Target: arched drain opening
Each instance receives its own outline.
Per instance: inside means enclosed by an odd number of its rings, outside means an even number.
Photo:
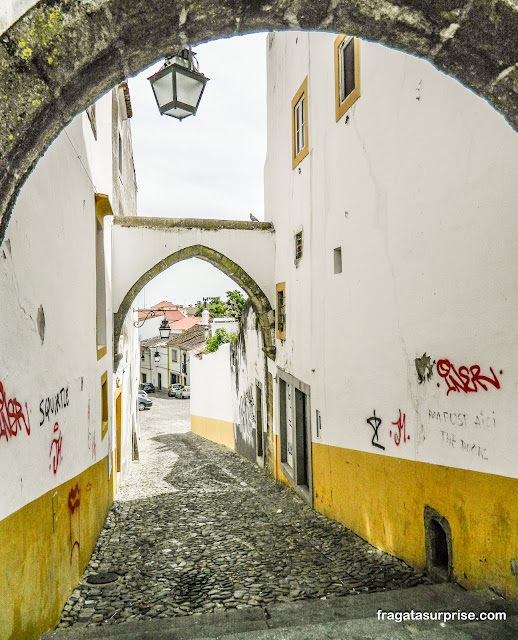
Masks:
[[[426,562],[427,572],[430,578],[435,582],[445,582],[451,580],[453,571],[452,554],[452,542],[450,525],[446,519],[432,508],[427,506],[424,513],[426,557]]]
[[[112,583],[119,579],[119,575],[111,572],[102,573],[94,574],[90,575],[86,580],[87,583],[96,585],[100,585]]]

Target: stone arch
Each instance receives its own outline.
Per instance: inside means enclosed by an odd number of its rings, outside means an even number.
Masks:
[[[439,3],[420,0],[381,0],[373,3],[359,0],[195,0],[176,2],[160,0],[134,0],[129,4],[116,0],[53,0],[48,2],[35,2],[25,15],[2,34],[0,49],[0,243],[4,238],[11,211],[20,188],[41,155],[60,131],[72,118],[113,86],[188,42],[194,44],[217,38],[266,30],[316,30],[353,34],[425,58],[485,98],[499,110],[513,127],[518,128],[518,5],[506,0],[445,0]]]
[[[118,344],[125,318],[131,307],[134,300],[143,287],[155,277],[169,267],[177,263],[190,258],[199,258],[208,262],[233,279],[247,294],[258,317],[265,345],[264,350],[268,357],[275,360],[275,338],[274,313],[268,298],[253,278],[249,275],[236,263],[216,250],[199,244],[183,248],[160,261],[140,277],[126,294],[118,310],[114,315],[114,369],[115,371],[121,356],[118,352]]]

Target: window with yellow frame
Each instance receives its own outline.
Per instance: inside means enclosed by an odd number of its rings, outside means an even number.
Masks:
[[[307,76],[292,100],[292,168],[294,169],[308,154],[309,147],[308,142],[308,103]]]
[[[286,306],[285,287],[286,289],[285,281],[276,285],[276,337],[282,340],[286,340]]]
[[[339,120],[360,96],[359,42],[358,38],[342,35],[336,38],[334,45],[335,75],[335,96],[336,120],[338,123]]]
[[[103,194],[95,193],[95,213],[96,217],[95,226],[96,275],[96,327],[97,359],[99,360],[106,354],[107,350],[106,288],[105,275],[106,268],[105,259],[104,236],[104,218],[108,215],[114,215],[108,197]]]

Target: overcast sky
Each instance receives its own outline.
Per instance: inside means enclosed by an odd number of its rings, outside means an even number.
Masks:
[[[212,218],[249,220],[250,211],[259,219],[263,220],[263,174],[266,151],[266,32],[215,41],[195,47],[200,69],[210,79],[206,86],[197,115],[189,117],[181,122],[159,113],[148,78],[162,66],[163,60],[129,80],[133,114],[131,121],[134,156],[138,189],[138,214],[144,216]],[[205,296],[224,296],[227,290],[239,288],[232,280],[208,263],[194,258],[170,267],[145,287],[145,304],[149,306],[165,299],[178,304],[193,302]],[[138,297],[139,306],[144,306],[144,294]]]

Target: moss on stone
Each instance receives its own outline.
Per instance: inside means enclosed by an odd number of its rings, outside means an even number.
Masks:
[[[184,229],[221,230],[262,230],[266,231],[273,230],[273,224],[269,222],[256,222],[237,220],[204,219],[190,218],[165,218],[157,217],[123,216],[115,216],[113,222],[114,224],[122,227],[135,228],[146,228],[158,230],[183,228]]]

